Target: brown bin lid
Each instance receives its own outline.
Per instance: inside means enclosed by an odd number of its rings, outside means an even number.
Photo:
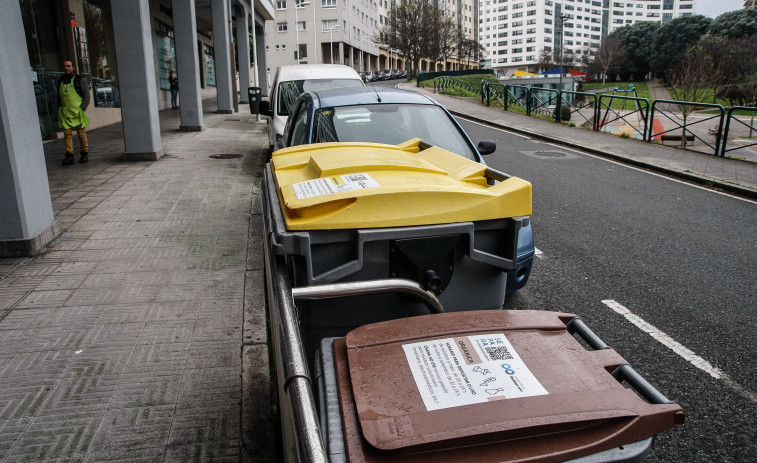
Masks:
[[[360,327],[333,343],[343,417],[346,449],[350,461],[466,461],[474,453],[477,461],[563,461],[639,441],[682,423],[683,411],[679,405],[649,404],[613,378],[610,372],[627,362],[613,350],[587,351],[567,330],[566,325],[575,315],[555,312],[498,310],[447,313],[383,322]]]

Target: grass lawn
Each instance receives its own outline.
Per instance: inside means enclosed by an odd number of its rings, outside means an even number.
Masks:
[[[636,90],[636,97],[640,98],[644,98],[648,100],[651,108],[651,103],[654,101],[649,90],[646,82],[606,82],[604,85],[600,82],[596,83],[587,83],[583,85],[584,91],[601,89],[606,88],[610,88],[611,90],[600,93],[603,95],[613,95],[613,88],[617,88],[620,90],[625,90],[629,88],[629,84],[633,84]],[[634,103],[627,100],[620,99],[613,101],[612,105],[613,109],[635,109]],[[633,97],[633,93],[618,92],[617,96],[624,96]],[[605,104],[608,101],[604,100]]]

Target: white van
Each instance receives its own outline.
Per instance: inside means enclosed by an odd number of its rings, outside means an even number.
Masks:
[[[289,114],[289,106],[304,92],[318,89],[342,87],[355,87],[365,85],[356,70],[344,65],[330,64],[304,64],[283,66],[277,69],[269,95],[269,101],[260,101],[259,113],[268,117],[269,153],[283,147],[281,139]],[[253,104],[250,111],[254,111]]]

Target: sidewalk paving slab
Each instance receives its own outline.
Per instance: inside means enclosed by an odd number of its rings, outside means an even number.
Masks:
[[[244,113],[221,115],[206,101],[204,131],[180,132],[178,111],[160,111],[162,139],[166,155],[158,161],[125,163],[119,159],[124,147],[120,124],[89,131],[90,163],[62,167],[62,139],[44,143],[53,210],[64,234],[39,257],[0,260],[0,417],[0,462],[98,461],[159,462],[205,461],[210,462],[266,461],[275,459],[275,433],[271,413],[259,225],[258,184],[264,156],[265,124]],[[210,154],[239,154],[237,159],[210,159]]]

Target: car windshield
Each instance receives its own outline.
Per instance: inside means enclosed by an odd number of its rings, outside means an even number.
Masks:
[[[343,78],[339,79],[314,79],[304,80],[286,81],[279,84],[278,100],[279,115],[288,116],[295,101],[302,93],[313,90],[318,90],[331,88],[352,87],[359,87],[363,86],[362,80],[357,78]]]
[[[371,142],[389,144],[399,144],[414,138],[420,138],[425,142],[448,150],[470,159],[477,160],[471,148],[459,130],[444,110],[438,106],[426,104],[373,104],[365,105],[324,108],[317,111],[314,122],[313,143],[328,142]]]

